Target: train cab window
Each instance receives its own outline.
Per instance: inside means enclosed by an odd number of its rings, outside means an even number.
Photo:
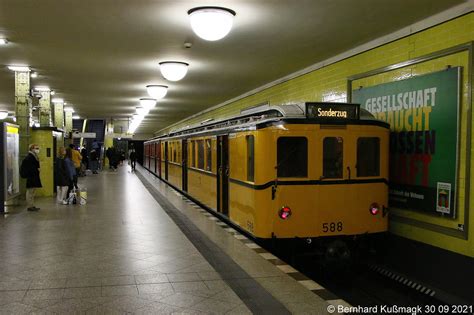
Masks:
[[[208,171],[212,171],[212,152],[211,141],[212,140],[208,139],[206,141],[205,139],[206,155],[206,170]]]
[[[277,143],[277,177],[307,177],[308,161],[307,139],[304,137],[279,137]]]
[[[343,137],[326,137],[323,141],[323,178],[343,178]]]
[[[199,140],[197,141],[198,151],[198,163],[197,168],[204,170],[204,142],[203,140]]]
[[[357,176],[359,177],[380,176],[380,139],[373,137],[366,137],[364,138],[359,138],[357,142]]]
[[[247,181],[249,181],[253,182],[254,180],[254,136],[252,135],[248,135],[250,136],[246,136],[247,146]]]

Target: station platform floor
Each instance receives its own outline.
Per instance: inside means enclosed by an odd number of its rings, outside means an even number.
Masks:
[[[327,293],[314,282],[300,275],[292,268],[178,193],[140,167],[132,174],[128,166],[122,166],[115,172],[106,170],[97,175],[82,176],[78,182],[88,188],[88,205],[58,205],[53,197],[37,199],[38,212],[29,212],[23,207],[8,207],[10,214],[0,217],[0,314],[227,314],[328,314],[328,305],[348,305]]]

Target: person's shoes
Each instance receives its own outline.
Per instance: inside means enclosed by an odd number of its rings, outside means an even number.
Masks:
[[[64,205],[68,205],[68,202],[65,200],[63,200],[62,203]]]
[[[39,211],[41,209],[37,207],[32,207],[36,210],[34,211]]]
[[[30,207],[26,209],[29,211],[37,211],[40,209],[35,207],[34,207]]]

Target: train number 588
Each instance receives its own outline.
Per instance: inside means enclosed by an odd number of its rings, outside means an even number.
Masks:
[[[331,232],[341,232],[343,229],[343,223],[341,222],[331,222],[327,223],[323,223],[322,225],[322,229],[324,233]]]

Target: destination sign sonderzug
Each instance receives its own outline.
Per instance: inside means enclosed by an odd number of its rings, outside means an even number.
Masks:
[[[359,119],[359,104],[333,103],[306,103],[306,116],[309,118],[314,118],[326,120],[342,120]]]

